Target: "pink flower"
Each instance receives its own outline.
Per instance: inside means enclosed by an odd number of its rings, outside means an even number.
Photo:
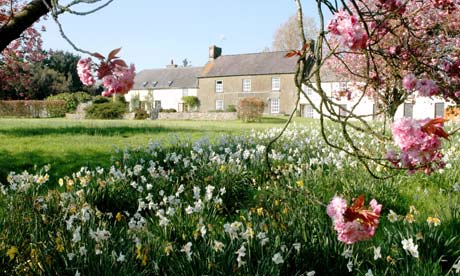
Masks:
[[[368,39],[368,35],[358,20],[354,15],[349,14],[343,10],[342,10],[334,14],[334,18],[329,22],[328,27],[329,32],[333,34],[341,37],[341,41],[343,45],[351,49],[365,49]]]
[[[80,59],[77,64],[77,72],[80,79],[83,84],[86,85],[90,86],[94,84],[95,80],[92,74],[91,73],[91,65],[92,61],[90,57],[85,59]]]
[[[337,231],[338,239],[339,240],[347,244],[352,244],[358,241],[370,239],[375,233],[375,231],[379,223],[379,219],[382,206],[374,198],[370,203],[370,208],[364,208],[364,196],[360,195],[354,202],[352,206],[348,207],[345,200],[341,197],[335,196],[331,201],[327,207],[327,213],[331,218],[333,220],[334,228]]]
[[[403,79],[402,83],[404,88],[410,91],[414,89],[416,89],[415,88],[417,84],[418,80],[413,73],[408,73]]]
[[[428,79],[424,78],[426,79],[419,80],[417,83],[416,89],[419,95],[428,97],[430,96],[437,95],[439,91],[439,89],[437,85],[433,80]]]
[[[436,167],[440,168],[444,166],[444,162],[442,160],[441,148],[442,144],[440,138],[448,139],[448,135],[442,128],[444,120],[440,118],[431,120],[427,119],[423,120],[417,120],[405,118],[395,122],[392,126],[392,131],[394,143],[400,148],[401,152],[398,157],[395,152],[387,152],[387,159],[395,165],[407,169],[409,173],[413,173],[416,170],[424,170],[429,173]]]
[[[135,74],[135,68],[132,63],[129,68],[116,65],[112,72],[113,73],[103,77],[103,86],[106,88],[102,95],[105,96],[110,96],[114,94],[125,94],[133,87]]]

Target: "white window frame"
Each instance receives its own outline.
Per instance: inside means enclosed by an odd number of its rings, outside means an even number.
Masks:
[[[270,102],[270,113],[273,114],[279,114],[280,110],[280,99],[278,98],[272,98]]]
[[[250,92],[252,88],[251,85],[252,87],[251,79],[243,79],[242,82],[242,91],[245,92]]]
[[[218,93],[222,93],[224,89],[223,84],[223,80],[216,80],[215,83],[215,92]]]
[[[348,89],[348,83],[346,82],[340,82],[340,90],[343,91]]]
[[[312,105],[308,104],[306,105],[305,105],[304,109],[305,113],[304,117],[309,118],[314,118],[314,110]]]
[[[224,100],[216,100],[215,105],[216,110],[224,110]]]
[[[312,88],[307,86],[306,91],[307,96],[312,96],[313,95],[313,91],[314,91]]]
[[[272,91],[280,91],[281,84],[281,80],[280,77],[272,77]]]
[[[189,92],[188,94],[189,91],[188,88],[184,88],[183,90],[182,88],[182,96],[184,97],[185,96],[189,96]]]

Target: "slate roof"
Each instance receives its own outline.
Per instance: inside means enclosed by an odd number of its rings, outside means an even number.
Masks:
[[[198,77],[201,73],[203,67],[178,67],[176,68],[152,69],[143,70],[136,74],[133,89],[136,90],[141,90],[151,88],[158,89],[191,88],[198,88]]]
[[[268,52],[247,54],[229,55],[224,55],[220,56],[214,60],[207,63],[200,77],[202,78],[211,77],[236,76],[249,75],[262,75],[285,74],[295,73],[295,69],[297,58],[286,58],[284,57],[287,52],[283,51],[281,52]]]

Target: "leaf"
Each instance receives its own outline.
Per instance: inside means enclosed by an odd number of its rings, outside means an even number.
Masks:
[[[121,50],[121,48],[118,48],[113,50],[109,53],[108,58],[109,61],[115,58],[116,58],[116,56]]]
[[[121,67],[128,67],[125,61],[121,59],[115,59],[117,60],[113,60],[111,63],[114,65],[117,65]]]
[[[446,138],[444,139],[449,140],[449,135],[443,128],[443,124],[448,120],[446,120],[442,118],[436,118],[429,121],[423,126],[421,128],[422,131],[430,135],[435,135],[439,137]]]
[[[97,58],[102,60],[106,58],[105,57],[99,53],[95,52],[96,53],[92,53],[92,57],[93,56]]]
[[[290,58],[297,55],[300,56],[301,56],[301,55],[300,51],[296,50],[292,50],[290,51],[286,54],[285,55],[284,57],[286,58]]]

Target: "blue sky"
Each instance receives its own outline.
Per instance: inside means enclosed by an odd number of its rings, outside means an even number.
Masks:
[[[92,52],[96,51],[106,55],[112,48],[123,47],[120,56],[128,62],[136,65],[137,71],[150,68],[162,68],[173,59],[178,65],[185,58],[191,61],[193,66],[203,66],[208,60],[208,46],[215,44],[223,48],[223,54],[234,54],[260,52],[266,47],[271,47],[274,31],[284,22],[297,11],[294,0],[168,0],[164,1],[150,0],[115,0],[112,4],[94,14],[85,17],[65,14],[59,18],[67,35],[80,47]],[[58,49],[72,51],[71,46],[59,35],[56,24],[49,18],[45,23],[47,30],[43,35],[45,49]],[[304,13],[308,16],[316,17],[315,0],[303,0]],[[85,10],[83,5],[78,10]]]

